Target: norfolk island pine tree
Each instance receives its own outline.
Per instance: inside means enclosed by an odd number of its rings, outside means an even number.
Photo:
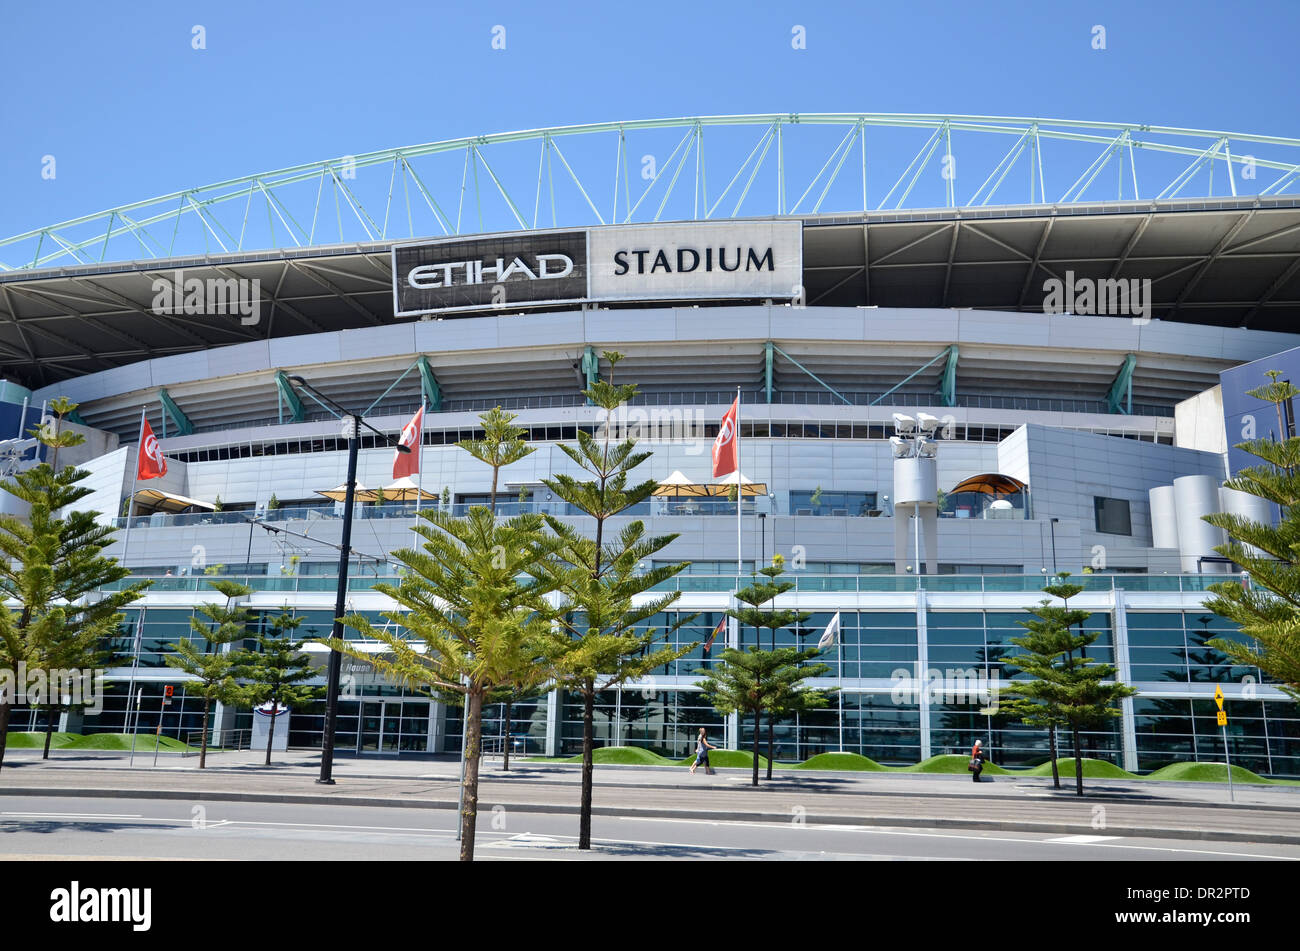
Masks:
[[[241,692],[252,707],[267,701],[271,707],[264,766],[270,766],[278,707],[282,704],[291,710],[300,709],[327,695],[327,688],[306,686],[304,682],[316,676],[309,657],[302,651],[307,640],[293,637],[292,633],[302,624],[302,617],[291,614],[286,607],[270,623],[270,632],[257,634],[258,650],[244,649],[236,654],[237,675],[245,682]]]
[[[510,682],[517,673],[508,666],[519,656],[511,645],[522,639],[538,644],[533,653],[540,656],[555,613],[546,596],[552,589],[536,576],[538,563],[555,550],[558,542],[545,534],[540,516],[524,515],[498,523],[487,507],[475,506],[460,519],[441,511],[422,510],[414,530],[424,541],[420,549],[401,549],[391,556],[407,569],[399,586],[378,582],[373,588],[406,609],[383,612],[385,618],[411,633],[409,638],[374,626],[363,616],[352,614],[343,621],[364,638],[385,644],[387,657],[368,653],[354,642],[326,639],[320,642],[366,663],[395,684],[438,696],[460,694],[468,707],[465,747],[464,806],[461,816],[461,861],[472,861],[474,853],[483,700],[491,691]]]
[[[1029,612],[1058,629],[1059,647],[1052,662],[1044,664],[1041,656],[1019,655],[1008,660],[1031,677],[1030,681],[1014,682],[1002,691],[1012,696],[1038,700],[1047,708],[1037,716],[1062,720],[1071,729],[1075,763],[1076,794],[1083,796],[1083,772],[1080,728],[1100,724],[1123,715],[1112,703],[1135,694],[1136,690],[1115,680],[1117,668],[1086,656],[1086,648],[1097,640],[1099,632],[1086,632],[1082,627],[1092,612],[1068,608],[1068,599],[1082,592],[1082,586],[1067,583],[1068,573],[1060,573],[1061,581],[1045,586],[1042,591],[1063,601],[1060,607],[1045,600]],[[1072,632],[1074,624],[1079,625],[1079,633]]]
[[[1256,667],[1275,681],[1278,688],[1300,704],[1300,437],[1252,439],[1234,446],[1260,459],[1262,464],[1242,469],[1223,485],[1269,501],[1280,508],[1280,519],[1276,527],[1224,512],[1206,516],[1205,520],[1226,532],[1231,541],[1214,549],[1247,571],[1255,587],[1227,581],[1209,586],[1215,596],[1205,602],[1209,610],[1236,623],[1248,643],[1221,636],[1207,641],[1207,646],[1222,652],[1236,664]],[[1278,381],[1279,371],[1269,371],[1270,384],[1248,391],[1247,395],[1275,405],[1280,433],[1284,432],[1280,406],[1300,395],[1300,391],[1288,381]]]
[[[63,428],[63,420],[79,406],[62,395],[50,402],[49,409],[53,416],[52,424],[43,423],[28,432],[50,450],[50,466],[56,474],[59,470],[59,450],[84,444],[86,436]],[[50,645],[52,651],[70,655],[68,661],[87,667],[97,666],[99,658],[94,654],[95,645],[78,646],[75,642],[62,645]],[[42,759],[48,759],[51,741],[55,726],[55,718],[60,708],[60,697],[55,689],[50,689],[46,705],[46,725]],[[59,669],[64,666],[50,655],[44,665],[47,670]]]
[[[193,677],[195,681],[186,685],[187,693],[201,695],[204,700],[199,768],[205,768],[209,736],[209,724],[211,705],[214,700],[228,705],[244,702],[244,696],[237,681],[239,658],[237,653],[227,650],[226,646],[249,637],[247,626],[253,615],[248,609],[234,606],[235,600],[253,593],[251,587],[233,581],[220,580],[208,582],[210,586],[226,597],[226,604],[204,603],[196,610],[207,622],[194,615],[189,619],[192,630],[204,643],[192,638],[181,638],[164,658],[166,664]]]
[[[1050,601],[1044,600],[1037,607],[1028,609],[1036,620],[1015,622],[1027,630],[1025,635],[1008,639],[1010,643],[1021,649],[1022,654],[1005,656],[1005,662],[1023,671],[1028,666],[1038,669],[1052,666],[1064,652],[1069,631],[1061,624],[1060,613],[1065,609],[1051,606]],[[1069,724],[1048,702],[1046,696],[1051,686],[1030,680],[1017,689],[1018,696],[998,699],[998,712],[1017,719],[1027,726],[1046,727],[1049,732],[1049,751],[1054,788],[1060,789],[1057,742],[1057,730]],[[1023,657],[1024,665],[1016,663]],[[987,714],[992,710],[980,711]]]
[[[501,469],[519,461],[536,451],[536,447],[529,446],[523,438],[527,431],[513,424],[518,415],[504,411],[499,405],[478,417],[483,428],[483,438],[458,441],[456,445],[492,469],[492,477],[489,505],[492,514],[496,517],[498,488]],[[509,770],[509,731],[513,704],[550,678],[536,662],[538,658],[527,654],[532,649],[526,639],[515,638],[503,643],[504,649],[523,652],[505,665],[518,673],[513,682],[499,689],[485,700],[489,703],[503,702],[505,706],[505,737],[503,747],[503,771]],[[527,488],[520,486],[521,499]]]
[[[725,648],[720,655],[722,663],[711,671],[696,671],[709,676],[697,683],[704,696],[721,715],[753,713],[756,725],[752,744],[752,785],[758,785],[761,733],[757,726],[762,712],[769,712],[769,757],[772,749],[771,723],[773,717],[826,705],[827,698],[800,686],[804,679],[830,669],[827,665],[800,666],[820,654],[820,650],[789,647],[766,650],[751,647],[745,649]]]
[[[79,484],[89,473],[67,468],[57,471],[51,463],[42,463],[0,484],[0,488],[31,506],[28,520],[0,514],[0,598],[17,606],[0,605],[0,664],[16,672],[21,661],[33,669],[91,667],[100,654],[99,645],[115,634],[122,620],[120,609],[139,598],[150,582],[133,583],[119,591],[103,590],[131,574],[114,559],[100,553],[111,544],[116,528],[96,523],[98,513],[66,510],[92,492]],[[32,435],[55,450],[81,442],[81,436],[40,427]],[[4,758],[9,717],[15,698],[6,687],[0,689],[0,766]],[[59,400],[61,415],[73,411],[77,405]],[[86,596],[98,592],[93,604]]]
[[[546,523],[562,544],[558,555],[546,561],[547,582],[561,592],[567,604],[549,655],[550,672],[557,688],[567,688],[583,697],[583,739],[579,849],[590,849],[594,740],[594,704],[596,692],[636,679],[689,653],[697,644],[678,649],[665,647],[651,653],[655,641],[669,639],[695,615],[681,616],[666,626],[662,636],[653,628],[637,633],[640,625],[672,605],[681,595],[676,591],[653,597],[647,593],[685,568],[687,563],[658,564],[641,573],[638,566],[671,543],[677,535],[647,537],[641,520],[630,522],[612,542],[606,539],[606,521],[649,497],[658,483],[653,479],[629,486],[632,471],[652,454],[636,451],[636,441],[630,438],[611,445],[612,413],[638,393],[636,385],[614,385],[613,374],[622,354],[606,351],[602,355],[610,367],[609,379],[600,378],[583,393],[592,404],[606,411],[602,439],[578,429],[576,446],[559,443],[560,449],[591,478],[582,482],[563,472],[543,481],[556,496],[596,521],[592,537],[547,514]]]

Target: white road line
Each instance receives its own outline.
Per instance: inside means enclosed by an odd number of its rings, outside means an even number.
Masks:
[[[1046,842],[1084,844],[1093,844],[1106,841],[1110,841],[1120,838],[1117,836],[1095,835],[1082,834],[1078,835],[1070,835],[1051,838],[1045,840]]]
[[[91,814],[57,813],[19,812],[0,812],[0,817],[27,818],[76,819],[104,819],[127,818],[142,818],[141,814]]]
[[[900,830],[880,827],[822,824],[818,823],[801,827],[808,830],[859,832],[870,834],[908,837],[962,839],[972,841],[987,841],[1034,845],[1047,844],[1050,840],[1027,838],[1016,838],[976,833],[965,834]],[[1096,846],[1105,849],[1128,849],[1247,858],[1257,858],[1287,861],[1300,861],[1300,857],[1272,854],[1263,854],[1113,843]],[[762,828],[785,827],[782,822],[757,822],[714,820],[691,820],[662,817],[634,817],[618,816],[613,818],[625,821],[644,822],[657,822]],[[1036,833],[1025,832],[1026,837]]]

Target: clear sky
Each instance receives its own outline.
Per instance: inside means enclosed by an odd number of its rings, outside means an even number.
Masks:
[[[1055,2],[676,2],[405,2],[397,0],[91,2],[29,3],[5,0],[0,15],[0,237],[191,186],[301,163],[471,134],[610,120],[730,113],[870,111],[1033,116],[1121,121],[1300,137],[1296,37],[1300,35],[1300,2],[1225,4],[1194,0]],[[42,179],[42,157],[57,159],[57,177]],[[806,49],[792,49],[793,27],[806,30]],[[492,49],[493,28],[505,27],[505,50]],[[1106,50],[1093,49],[1093,28],[1106,30]],[[193,49],[194,26],[202,26],[206,49]]]

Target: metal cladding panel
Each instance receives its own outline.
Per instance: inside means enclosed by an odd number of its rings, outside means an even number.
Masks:
[[[1179,545],[1177,514],[1174,489],[1172,485],[1151,488],[1148,493],[1150,506],[1153,547],[1159,549],[1177,549]]]
[[[1228,445],[1228,466],[1230,475],[1235,476],[1241,469],[1258,464],[1259,460],[1245,451],[1235,448],[1237,443],[1253,438],[1277,438],[1280,434],[1278,410],[1273,404],[1248,395],[1247,391],[1267,385],[1270,381],[1267,371],[1279,371],[1279,380],[1300,384],[1300,348],[1295,348],[1220,372],[1225,427]]]
[[[1215,563],[1198,565],[1198,559],[1204,557],[1218,557],[1214,547],[1225,542],[1223,531],[1202,520],[1202,516],[1217,512],[1219,508],[1219,480],[1210,475],[1190,475],[1175,479],[1173,483],[1181,562],[1183,571],[1196,573],[1198,569],[1210,573],[1221,573],[1226,567]]]
[[[894,460],[894,500],[896,504],[916,503],[932,506],[937,504],[938,483],[937,478],[937,461],[933,458],[910,458]]]
[[[471,308],[582,300],[588,294],[587,231],[526,233],[479,239],[442,241],[393,246],[392,254],[394,285],[394,315],[399,317]]]

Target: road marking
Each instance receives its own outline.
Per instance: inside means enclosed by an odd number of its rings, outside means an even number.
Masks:
[[[818,823],[800,827],[806,830],[859,832],[868,834],[928,838],[941,838],[1037,845],[1046,844],[1051,840],[990,835],[976,831],[967,834],[923,831],[908,831],[882,827],[824,824]],[[1238,858],[1256,858],[1287,861],[1300,861],[1300,857],[1272,854],[1265,854],[1115,843],[1096,846],[1105,849],[1123,849],[1223,856]],[[617,816],[612,818],[626,821],[718,825],[771,829],[784,827],[788,824],[779,820],[768,822],[678,819],[666,817],[637,817]],[[1025,837],[1042,833],[1024,832]]]
[[[72,819],[108,819],[131,818],[142,818],[141,814],[92,814],[58,813],[20,812],[0,812],[0,817],[29,818]]]
[[[1044,842],[1086,844],[1093,844],[1105,841],[1110,841],[1120,838],[1117,836],[1095,835],[1079,834],[1081,835],[1070,835],[1046,839]]]

